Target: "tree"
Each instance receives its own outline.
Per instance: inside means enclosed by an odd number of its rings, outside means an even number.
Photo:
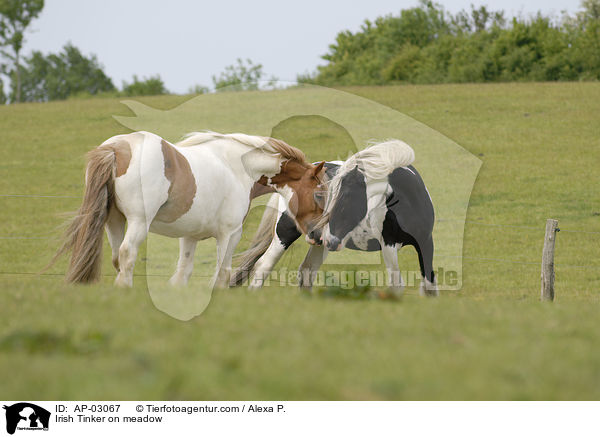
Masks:
[[[578,57],[586,73],[586,78],[600,79],[600,0],[583,0],[581,4],[583,11],[577,14],[576,20],[578,31],[578,37],[575,46]]]
[[[0,46],[7,46],[11,52],[2,49],[1,53],[14,63],[13,73],[16,83],[15,102],[21,102],[21,77],[20,54],[24,41],[24,34],[31,21],[39,15],[44,6],[44,0],[0,0]]]
[[[203,85],[197,84],[192,86],[188,88],[188,94],[204,94],[209,93],[209,88]]]
[[[144,96],[168,94],[169,93],[159,75],[149,77],[141,80],[134,74],[132,83],[123,82],[123,89],[122,93],[127,96]]]
[[[578,14],[578,18],[583,22],[592,22],[600,20],[600,0],[582,0],[581,6],[584,9]]]
[[[451,32],[451,23],[442,7],[438,4],[428,0],[421,0],[418,6],[400,11],[398,16],[389,15],[377,18],[374,22],[366,20],[358,32],[343,31],[337,35],[335,43],[329,46],[329,52],[321,57],[329,64],[318,68],[318,73],[314,79],[316,83],[325,85],[336,84],[346,85],[359,84],[382,84],[396,75],[388,68],[390,61],[398,65],[398,56],[402,57],[406,47],[415,47],[419,50],[435,42]]]
[[[21,101],[44,101],[65,99],[76,94],[84,94],[93,95],[103,92],[110,92],[116,90],[111,80],[105,73],[94,55],[87,57],[82,54],[78,48],[69,43],[64,46],[62,51],[56,54],[45,55],[38,51],[34,51],[30,56],[24,58],[24,65],[20,66],[22,75],[21,94]],[[16,100],[17,85],[15,81],[11,85],[11,99]]]
[[[6,96],[4,92],[4,84],[2,80],[0,78],[0,104],[3,105],[6,103]]]
[[[242,59],[238,58],[237,60],[237,64],[227,66],[223,72],[218,77],[213,75],[212,78],[216,91],[230,91],[253,90],[257,90],[259,87],[258,81],[263,77],[262,64],[254,64],[250,59],[246,59],[245,64]]]

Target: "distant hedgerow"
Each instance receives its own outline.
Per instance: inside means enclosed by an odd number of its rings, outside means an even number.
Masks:
[[[520,17],[507,20],[503,11],[490,11],[484,6],[461,12],[453,16],[445,11],[442,6],[427,0],[421,0],[417,7],[402,10],[398,16],[379,17],[374,22],[366,21],[357,33],[345,31],[338,34],[328,53],[321,57],[328,63],[318,67],[316,73],[298,76],[298,81],[327,85],[384,84],[404,82],[417,83],[520,81],[600,80],[600,0],[584,0],[581,5],[582,11],[573,17],[565,14],[559,19],[552,19],[541,14],[526,18]]]
[[[134,74],[132,83],[123,82],[123,87],[122,94],[126,96],[147,96],[168,94],[169,92],[166,88],[160,76],[161,75],[152,76],[148,78],[140,79]]]

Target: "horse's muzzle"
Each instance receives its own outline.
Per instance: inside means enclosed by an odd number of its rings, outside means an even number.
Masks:
[[[341,241],[338,237],[331,235],[330,235],[327,240],[326,242],[326,246],[328,250],[333,251],[337,251],[341,249]]]
[[[322,235],[322,234],[321,230],[313,230],[308,233],[306,237],[306,241],[310,244],[319,246],[323,244]]]

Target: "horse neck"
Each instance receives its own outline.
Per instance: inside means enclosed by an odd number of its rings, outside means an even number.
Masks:
[[[232,169],[234,174],[241,180],[248,182],[251,185],[256,182],[264,176],[268,178],[275,176],[281,171],[281,157],[263,150],[242,144],[236,141],[228,141],[225,146],[220,140],[212,144],[207,146],[212,148],[213,152],[227,162]]]
[[[274,193],[276,192],[282,195],[284,199],[288,202],[290,201],[294,193],[294,188],[290,185],[293,179],[285,173],[287,165],[285,163],[281,166],[282,168],[280,172],[270,178],[265,175],[262,175],[253,185],[251,193],[251,199],[267,193]]]

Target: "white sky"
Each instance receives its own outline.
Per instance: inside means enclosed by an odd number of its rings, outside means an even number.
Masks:
[[[256,63],[261,63],[266,74],[275,76],[282,80],[294,80],[297,74],[314,70],[339,31],[346,30],[357,31],[364,20],[388,14],[398,14],[400,10],[417,5],[417,0],[328,1],[324,0],[284,1],[254,0],[245,2],[174,0],[46,0],[46,5],[41,15],[32,25],[32,31],[26,35],[25,55],[34,49],[46,52],[57,52],[69,40],[86,54],[95,53],[116,86],[121,87],[123,80],[131,80],[132,75],[145,76],[160,74],[169,90],[180,93],[185,92],[193,84],[212,86],[211,76],[220,72],[239,57],[252,59]],[[499,0],[495,2],[483,2],[476,0],[441,0],[444,8],[453,13],[469,8],[471,3],[477,5],[486,4],[495,10],[504,9],[508,16],[530,14],[541,10],[545,15],[559,16],[563,9],[572,14],[579,9],[579,1],[553,0]]]

